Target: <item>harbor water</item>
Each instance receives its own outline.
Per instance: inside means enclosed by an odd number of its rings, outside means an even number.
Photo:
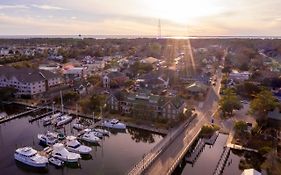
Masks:
[[[14,160],[14,152],[17,147],[30,146],[38,150],[43,150],[43,146],[39,145],[39,141],[36,134],[43,133],[49,130],[53,132],[53,126],[44,127],[42,119],[37,120],[32,123],[28,122],[31,117],[23,117],[21,118],[12,120],[8,122],[0,124],[0,166],[1,174],[28,175],[43,174],[58,175],[63,174],[74,175],[86,175],[91,174],[100,175],[121,175],[125,174],[142,158],[144,154],[148,153],[163,137],[160,135],[137,129],[127,128],[125,132],[111,132],[109,137],[105,137],[99,145],[90,145],[93,149],[90,155],[82,158],[77,166],[67,165],[62,168],[56,168],[50,164],[47,169],[40,170],[40,169],[31,168]],[[76,135],[77,131],[72,128],[73,120],[72,123],[67,124],[64,128],[60,129],[60,132],[65,132],[66,135]]]

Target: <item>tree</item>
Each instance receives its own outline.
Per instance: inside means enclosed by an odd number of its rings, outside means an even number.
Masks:
[[[14,88],[6,87],[8,88],[1,88],[0,91],[0,95],[1,93],[0,97],[0,101],[10,100],[12,97],[13,99],[13,97],[17,90]]]
[[[263,89],[260,93],[259,92],[251,102],[250,105],[250,112],[253,113],[257,113],[261,115],[261,116],[265,116],[267,113],[268,112],[278,106],[278,103],[276,99],[269,90],[265,89]]]
[[[219,100],[219,103],[220,109],[223,113],[223,116],[229,115],[231,116],[233,112],[233,110],[238,110],[242,108],[242,105],[238,97],[235,92],[231,89],[226,89],[224,92],[225,95]]]
[[[235,122],[234,129],[237,130],[235,131],[239,133],[243,133],[247,130],[247,126],[248,127],[246,122],[242,121],[239,121]]]
[[[240,84],[236,86],[236,92],[240,95],[247,98],[253,98],[255,94],[259,93],[260,91],[260,90],[259,86],[258,86],[253,83],[249,82],[245,82],[242,84]]]

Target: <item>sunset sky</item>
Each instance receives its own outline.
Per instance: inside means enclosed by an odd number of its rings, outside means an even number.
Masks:
[[[162,29],[162,34],[167,36],[214,35],[252,35],[260,35],[281,36],[281,0],[78,0],[1,0],[0,5],[0,35],[13,35],[24,34],[33,35],[46,34],[72,34],[115,35],[157,35],[157,31],[158,19],[161,19]]]

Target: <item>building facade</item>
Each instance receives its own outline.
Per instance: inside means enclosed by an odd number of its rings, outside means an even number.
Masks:
[[[34,96],[45,92],[51,88],[60,84],[61,84],[61,80],[60,77],[53,73],[48,71],[26,68],[22,68],[18,69],[11,67],[4,66],[0,66],[0,87],[4,88],[5,87],[11,87],[16,89],[17,91],[17,95],[23,95]]]
[[[135,116],[146,115],[146,117],[155,118],[159,117],[160,118],[172,119],[176,119],[179,115],[183,113],[185,106],[185,102],[181,98],[177,97],[168,97],[153,95],[148,92],[129,93],[125,92],[118,91],[111,95],[107,100],[107,106],[109,110],[113,111],[117,111],[122,114],[127,114]]]

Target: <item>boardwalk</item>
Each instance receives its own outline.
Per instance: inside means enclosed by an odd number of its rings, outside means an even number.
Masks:
[[[205,146],[205,139],[200,139],[197,144],[195,148],[193,150],[185,159],[186,161],[193,164],[198,157],[199,155],[203,150]]]

